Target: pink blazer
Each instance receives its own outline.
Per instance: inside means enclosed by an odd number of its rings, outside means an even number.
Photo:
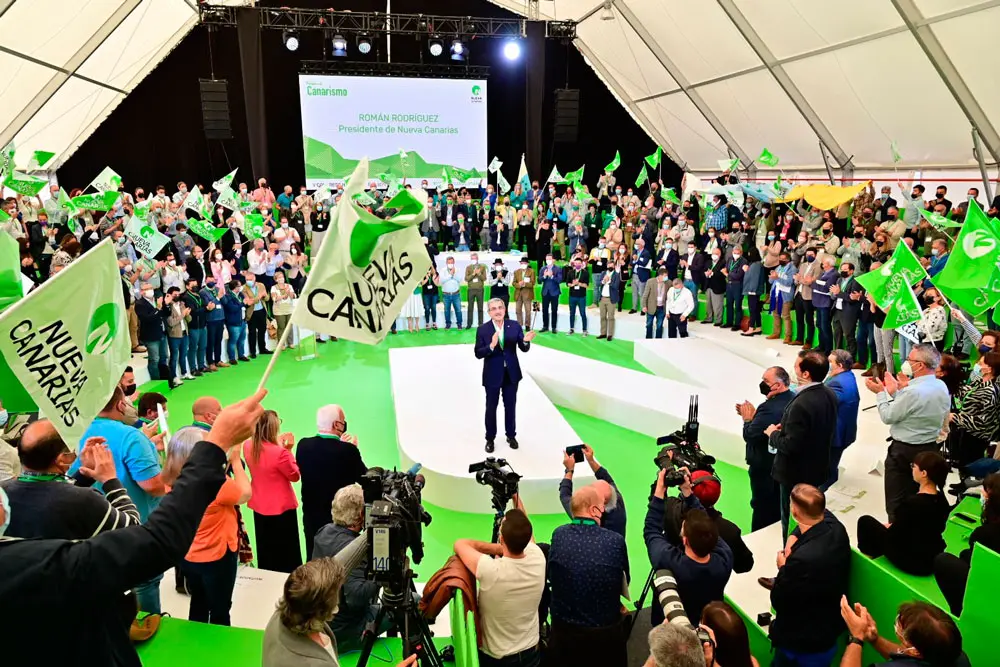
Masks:
[[[299,468],[291,452],[275,443],[265,442],[259,460],[254,460],[251,453],[253,443],[249,440],[243,444],[243,453],[250,470],[252,496],[247,505],[254,511],[265,516],[275,516],[298,507],[298,503],[291,485],[300,479]]]

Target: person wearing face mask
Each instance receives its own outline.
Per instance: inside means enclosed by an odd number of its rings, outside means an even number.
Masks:
[[[534,298],[534,290],[536,282],[536,273],[531,267],[527,257],[522,257],[520,261],[520,268],[514,272],[513,283],[515,293],[516,313],[516,319],[525,331],[531,331],[532,305]],[[547,322],[546,327],[543,331],[547,331]]]
[[[300,186],[299,192],[294,201],[302,217],[307,230],[311,229],[311,221],[312,213],[315,203],[312,196],[308,194],[306,186]]]
[[[850,635],[839,667],[860,667],[868,661],[862,657],[863,646],[868,642],[887,662],[873,663],[870,667],[969,667],[971,663],[962,649],[962,635],[953,618],[936,606],[920,601],[901,603],[896,615],[895,632],[897,642],[881,638],[875,621],[868,610],[858,602],[851,606],[844,595],[841,601],[841,615]]]
[[[590,279],[584,258],[581,254],[573,258],[571,262],[571,268],[565,272],[565,281],[569,287],[569,298],[570,326],[568,334],[572,335],[575,329],[576,315],[577,310],[579,311],[584,337],[588,336],[588,327],[586,310],[587,306],[587,289]]]
[[[947,446],[949,452],[959,466],[965,466],[986,456],[987,448],[1000,432],[1000,372],[1000,352],[990,352],[980,357],[976,363],[978,376],[963,387],[957,401],[960,408],[948,414],[949,432]]]
[[[705,289],[706,299],[706,308],[704,322],[713,324],[717,327],[722,327],[725,314],[725,298],[727,286],[726,263],[720,249],[716,248],[711,252],[708,267],[705,271],[706,281]]]
[[[631,265],[632,279],[631,283],[632,291],[632,308],[628,314],[635,314],[640,308],[640,302],[644,289],[645,285],[651,276],[652,262],[652,257],[649,250],[646,249],[646,240],[640,237],[636,239],[633,255],[631,261]]]
[[[821,228],[818,242],[822,247],[826,254],[835,255],[839,249],[841,244],[840,238],[834,234],[834,228],[832,218],[825,217]]]
[[[621,632],[620,593],[623,583],[629,576],[629,566],[625,540],[619,533],[602,528],[600,524],[606,508],[606,500],[593,484],[575,489],[570,502],[571,523],[557,527],[553,532],[547,559],[548,575],[551,591],[551,614],[552,622],[547,657],[555,664],[591,664],[624,665],[626,660],[625,635]]]
[[[815,331],[813,299],[814,283],[819,279],[823,272],[822,261],[817,261],[817,253],[815,248],[807,245],[802,261],[793,277],[796,287],[793,303],[793,308],[796,313],[796,339],[789,344],[795,346],[801,346],[805,349],[810,349],[813,345]]]
[[[673,282],[672,288],[666,293],[664,306],[668,322],[668,338],[676,338],[679,334],[682,339],[688,337],[688,321],[696,306],[690,291],[684,288],[684,283],[677,277]]]
[[[827,355],[833,350],[832,313],[835,296],[831,290],[837,286],[838,274],[834,257],[826,255],[821,262],[822,271],[813,284],[812,304],[816,314],[816,326],[819,336],[817,349]]]
[[[874,201],[874,217],[876,222],[880,223],[887,219],[888,212],[890,208],[896,208],[898,203],[891,195],[891,186],[885,185],[881,189],[880,197]]]
[[[745,273],[749,271],[749,264],[742,256],[742,248],[733,248],[732,257],[721,270],[726,277],[726,316],[724,326],[733,331],[740,331],[743,314],[743,282]]]
[[[920,344],[913,347],[905,359],[899,377],[887,372],[883,379],[868,377],[865,383],[868,390],[875,394],[880,419],[889,426],[890,442],[884,468],[885,501],[889,522],[894,522],[897,508],[910,496],[917,492],[917,485],[912,481],[911,465],[916,455],[923,451],[938,451],[940,447],[937,440],[951,407],[951,400],[947,387],[935,374],[940,362],[940,354],[932,344]]]
[[[663,323],[666,316],[666,305],[668,293],[671,288],[666,269],[659,268],[656,279],[646,282],[641,301],[642,314],[646,317],[646,339],[653,339],[653,324],[656,323],[656,339],[663,339]]]
[[[460,278],[455,267],[454,257],[446,257],[446,269],[439,274],[439,285],[441,289],[446,325],[446,329],[452,329],[452,312],[453,310],[457,329],[462,329],[462,315],[460,285]]]
[[[782,337],[782,328],[784,328],[784,344],[791,344],[793,337],[791,314],[795,284],[794,278],[797,273],[797,268],[791,261],[789,253],[784,251],[779,254],[779,262],[777,267],[770,271],[768,278],[770,286],[769,308],[773,319],[772,333],[765,338],[769,340],[776,340]]]
[[[676,249],[673,241],[669,236],[665,236],[655,262],[657,269],[666,269],[668,280],[672,280],[677,277],[680,257]]]
[[[273,191],[268,185],[266,178],[260,178],[258,181],[258,186],[252,193],[250,197],[251,201],[261,204],[269,208],[275,204],[276,198]]]
[[[139,321],[139,340],[147,349],[147,370],[151,380],[158,380],[162,378],[169,378],[169,371],[167,367],[168,353],[165,318],[169,313],[169,306],[164,306],[163,297],[156,298],[152,286],[148,283],[141,283],[141,297],[136,301],[135,308],[136,315]]]
[[[206,361],[208,365],[208,370],[213,372],[220,368],[228,367],[230,365],[222,360],[222,342],[225,329],[225,314],[222,304],[221,299],[225,291],[213,274],[206,278],[205,286],[198,292],[205,306],[206,316]]]
[[[590,274],[593,284],[593,305],[596,306],[600,302],[600,297],[598,287],[602,279],[603,275],[609,268],[612,257],[611,249],[607,247],[606,239],[601,238],[597,244],[591,251],[589,257]]]
[[[13,440],[8,440],[4,431],[7,429],[10,418],[10,414],[3,406],[2,402],[0,402],[0,436],[5,436],[0,438],[0,482],[15,478],[21,473],[21,465],[18,456],[16,444]]]
[[[770,450],[768,439],[764,432],[769,425],[780,422],[785,409],[795,394],[789,390],[790,378],[786,370],[778,365],[764,370],[759,389],[765,400],[755,408],[748,400],[737,404],[736,411],[742,419],[751,496],[750,503],[752,511],[751,531],[756,531],[779,521],[781,517],[779,486],[772,476],[775,453]]]

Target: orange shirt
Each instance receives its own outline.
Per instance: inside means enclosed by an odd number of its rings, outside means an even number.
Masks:
[[[240,490],[234,479],[227,478],[213,502],[207,508],[192,544],[185,558],[191,562],[201,563],[217,561],[228,551],[238,552],[238,527],[236,514],[239,510]]]

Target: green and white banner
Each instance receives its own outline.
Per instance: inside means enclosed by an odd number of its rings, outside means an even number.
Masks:
[[[416,186],[426,179],[431,187],[440,185],[444,170],[453,175],[454,186],[485,187],[487,171],[487,84],[485,80],[403,78],[350,76],[299,75],[306,183],[310,189],[336,185],[340,187],[365,156],[377,156],[369,159],[368,174],[390,172],[404,176],[409,184]]]
[[[170,242],[170,238],[159,232],[153,225],[137,216],[132,216],[125,228],[125,234],[131,241],[136,250],[146,257],[151,258],[155,257],[166,244]]]
[[[119,266],[111,239],[106,239],[0,315],[0,353],[45,417],[50,419],[70,450],[76,450],[83,434],[94,417],[103,409],[131,358],[131,348]]]

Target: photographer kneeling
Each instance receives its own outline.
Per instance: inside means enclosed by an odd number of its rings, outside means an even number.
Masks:
[[[518,497],[514,497],[516,508],[506,512],[500,527],[499,545],[460,538],[454,545],[455,552],[478,581],[477,599],[483,634],[478,663],[483,667],[536,667],[541,663],[538,649],[539,631],[539,604],[545,584],[546,560],[540,548],[534,543],[531,524]]]
[[[359,649],[362,643],[362,635],[366,624],[374,620],[379,612],[380,606],[377,601],[381,586],[378,582],[368,580],[366,576],[368,560],[366,555],[347,575],[343,585],[339,590],[339,609],[331,624],[337,643],[338,651],[343,652]],[[314,540],[313,559],[325,558],[334,556],[354,541],[364,528],[364,514],[365,506],[362,488],[357,483],[342,488],[336,493],[332,505],[332,523],[326,525],[316,535]],[[385,614],[381,627],[376,629],[378,635],[388,632],[392,624],[391,615]]]
[[[723,599],[723,592],[733,569],[733,552],[724,540],[720,539],[718,529],[692,491],[690,474],[687,469],[671,470],[660,469],[655,488],[650,498],[644,525],[644,539],[653,570],[667,569],[672,572],[677,583],[677,591],[689,619],[699,619],[705,606],[712,601]],[[671,523],[674,527],[679,517],[679,545],[664,536],[664,514],[671,515]],[[683,473],[683,480],[679,486],[681,497],[665,499],[668,473],[675,482]],[[662,606],[654,603],[651,614],[651,623],[655,626],[664,621]],[[675,527],[669,530],[676,541]]]

